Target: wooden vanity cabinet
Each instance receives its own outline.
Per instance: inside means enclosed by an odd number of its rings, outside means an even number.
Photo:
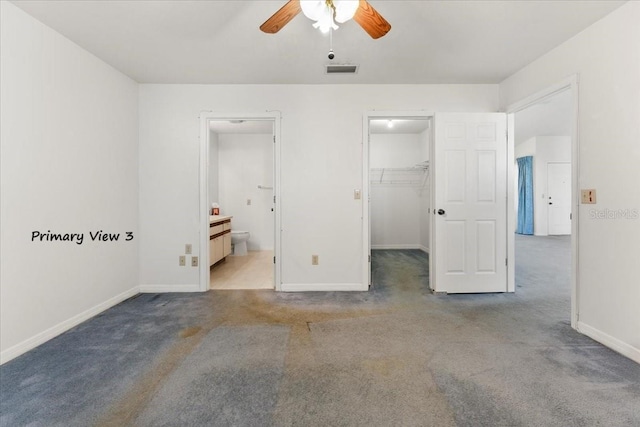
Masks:
[[[210,230],[209,234],[210,238],[209,243],[209,262],[211,266],[219,262],[231,253],[231,217],[223,217],[219,219],[212,219],[210,223]]]

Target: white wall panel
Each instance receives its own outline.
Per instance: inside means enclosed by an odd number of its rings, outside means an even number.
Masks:
[[[202,110],[235,113],[247,113],[278,109],[282,114],[281,190],[282,194],[282,283],[315,284],[321,290],[324,283],[363,283],[362,200],[354,200],[354,189],[362,189],[362,118],[365,112],[373,110],[480,111],[495,111],[497,107],[496,85],[171,85],[145,85],[140,85],[140,152],[141,232],[140,265],[141,283],[190,285],[198,281],[198,270],[181,268],[174,261],[185,242],[194,242],[194,253],[198,254],[198,155],[199,114]],[[319,254],[319,266],[311,266],[311,254]]]
[[[138,288],[138,127],[138,88],[136,83],[6,1],[0,3],[0,50],[1,192],[0,343],[1,359],[5,361],[47,340],[86,319],[136,293]],[[32,231],[84,234],[82,245],[74,242],[31,241]],[[121,234],[119,241],[103,242],[91,241],[89,233],[99,231]],[[125,242],[125,232],[132,232],[133,240]],[[162,223],[161,210],[153,214]]]

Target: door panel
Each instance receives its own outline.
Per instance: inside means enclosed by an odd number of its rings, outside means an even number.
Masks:
[[[476,222],[477,257],[477,269],[478,273],[496,273],[496,250],[494,237],[497,233],[495,221],[489,220],[481,220]]]
[[[571,163],[548,163],[547,167],[548,189],[548,235],[571,235],[571,222],[570,218],[571,212]]]
[[[435,290],[454,293],[506,292],[507,288],[506,249],[506,199],[507,195],[506,170],[506,115],[501,113],[438,113],[435,117],[435,244]]]
[[[445,230],[448,237],[446,241],[446,274],[463,274],[465,269],[465,264],[466,246],[465,231],[466,225],[464,221],[458,221],[453,220],[445,222]]]

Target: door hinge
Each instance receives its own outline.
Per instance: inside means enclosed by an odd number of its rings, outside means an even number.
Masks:
[[[276,258],[274,255],[273,260],[274,265],[276,262]]]
[[[570,220],[572,220],[572,213],[570,213]]]
[[[508,266],[508,258],[505,258],[505,266]]]
[[[273,199],[274,204],[276,201],[276,197],[274,194]]]
[[[274,134],[273,138],[273,142],[275,145],[276,141],[276,138]]]
[[[368,257],[368,261],[370,264],[371,260],[371,255],[369,255]]]

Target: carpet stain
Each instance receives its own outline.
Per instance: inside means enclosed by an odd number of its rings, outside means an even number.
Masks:
[[[392,358],[376,359],[367,359],[361,362],[365,370],[384,377],[388,377],[400,370],[404,368],[406,364],[404,360],[399,358],[391,357]]]
[[[179,334],[180,338],[188,338],[195,335],[196,334],[203,328],[199,327],[190,327],[182,330],[181,330]]]
[[[95,427],[118,427],[132,425],[136,425],[135,421],[148,405],[167,379],[194,350],[200,345],[202,341],[210,332],[224,323],[230,312],[235,311],[233,305],[228,303],[229,295],[219,294],[214,296],[212,291],[207,296],[212,299],[211,305],[216,306],[218,310],[209,310],[207,315],[202,318],[200,324],[191,326],[180,331],[179,335],[181,339],[177,341],[150,363],[152,367],[136,381],[134,385],[95,423]]]
[[[208,318],[204,319],[201,324],[183,329],[179,334],[181,340],[175,343],[156,360],[152,368],[137,381],[96,423],[97,427],[118,427],[128,425],[135,425],[135,421],[160,389],[168,376],[198,347],[205,336],[218,326],[286,325],[291,327],[290,341],[288,355],[294,358],[300,354],[309,354],[305,349],[310,349],[310,340],[311,324],[325,321],[370,316],[386,312],[390,309],[335,306],[320,307],[304,304],[293,306],[283,302],[274,301],[275,292],[270,291],[210,291],[209,295],[218,310],[212,310]]]
[[[220,326],[280,325],[290,327],[289,341],[286,354],[283,383],[280,387],[281,391],[287,390],[289,385],[299,382],[306,376],[309,367],[323,364],[317,358],[312,339],[313,325],[331,321],[361,318],[389,314],[401,310],[406,312],[409,307],[420,307],[422,302],[414,296],[425,289],[424,270],[400,262],[396,267],[388,270],[395,272],[389,279],[397,285],[392,288],[390,296],[381,301],[355,299],[347,303],[316,298],[298,299],[271,291],[257,290],[235,291],[210,291],[208,295],[214,307],[200,323],[183,329],[179,333],[180,339],[158,357],[150,370],[139,379],[130,389],[95,425],[101,427],[135,425],[137,419],[158,392],[166,380],[200,344],[211,331]],[[397,358],[362,361],[359,369],[373,374],[383,381],[403,369],[405,362]],[[278,419],[278,413],[286,404],[280,395],[274,419]]]
[[[173,345],[159,357],[151,369],[145,374],[95,423],[96,427],[119,427],[131,425],[135,425],[135,420],[146,407],[162,385],[167,377],[172,374],[188,355],[200,344],[202,339],[211,331],[222,323],[216,319],[209,319],[208,323],[199,327],[188,328],[180,333],[187,331],[186,337]]]

